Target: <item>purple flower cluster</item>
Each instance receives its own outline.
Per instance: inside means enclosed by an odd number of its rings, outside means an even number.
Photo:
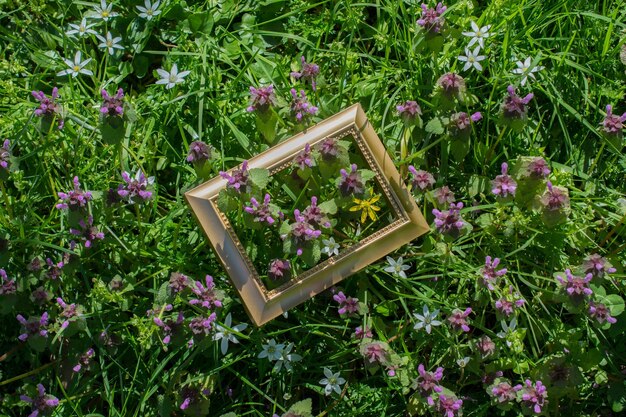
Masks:
[[[65,319],[62,323],[61,328],[62,330],[68,327],[71,319],[79,318],[78,306],[74,303],[68,305],[60,296],[56,300],[58,304],[62,309],[62,310],[59,316]]]
[[[423,398],[427,398],[427,401],[430,406],[434,406],[434,401],[432,397],[432,393],[441,393],[443,390],[439,383],[443,377],[443,373],[444,369],[442,367],[438,367],[434,372],[425,371],[425,368],[423,364],[419,364],[418,369],[419,376],[413,384]]]
[[[483,359],[495,353],[496,348],[495,344],[489,336],[483,335],[475,342],[476,349]]]
[[[513,287],[510,285],[508,295],[499,299],[495,303],[495,307],[499,312],[507,317],[509,317],[513,314],[516,309],[521,307],[525,304],[525,300],[518,294],[513,291]]]
[[[59,400],[55,397],[49,394],[46,394],[46,390],[42,384],[37,384],[38,395],[34,398],[24,395],[20,395],[20,399],[23,401],[31,404],[33,411],[27,417],[37,417],[41,415],[46,414],[52,409],[58,406]]]
[[[300,90],[299,94],[293,87],[290,91],[292,98],[291,106],[290,106],[292,115],[293,115],[298,123],[302,123],[307,121],[311,117],[317,114],[318,108],[310,104],[307,99],[306,94],[304,90]]]
[[[446,20],[441,15],[446,11],[447,7],[440,2],[439,2],[435,8],[430,8],[425,4],[421,4],[422,12],[421,18],[417,20],[417,24],[422,27],[428,32],[433,33],[439,33],[441,30]]]
[[[95,352],[93,348],[89,348],[85,353],[80,356],[77,364],[72,368],[75,373],[77,373],[81,371],[81,370],[85,371],[89,368],[91,363],[91,359],[95,356]]]
[[[592,277],[600,279],[604,277],[608,274],[616,272],[616,269],[609,263],[607,259],[598,254],[592,254],[585,258],[582,267],[585,274],[592,274]]]
[[[232,175],[230,175],[224,171],[220,171],[219,174],[222,178],[228,181],[227,186],[228,189],[231,189],[238,193],[245,193],[249,192],[250,183],[249,178],[248,169],[248,161],[244,160],[242,164],[241,169],[236,169],[232,171]]]
[[[494,285],[498,279],[500,277],[506,274],[507,270],[506,268],[496,270],[500,262],[500,258],[494,258],[492,262],[491,256],[486,256],[485,261],[485,265],[481,271],[482,279],[482,284],[486,287],[491,291],[495,290]]]
[[[137,170],[134,178],[131,178],[129,173],[125,171],[122,173],[122,177],[125,183],[118,186],[117,194],[124,199],[128,199],[128,203],[134,204],[133,198],[139,197],[142,201],[146,201],[152,197],[152,192],[146,189],[150,186],[154,184],[154,177],[146,177],[142,170]]]
[[[302,211],[301,215],[305,221],[315,227],[320,228],[318,227],[330,228],[331,224],[326,214],[318,207],[317,202],[318,200],[316,196],[312,196],[311,199],[311,204]]]
[[[613,114],[611,105],[606,105],[606,116],[602,123],[603,128],[603,132],[608,136],[616,137],[621,138],[623,131],[624,126],[624,122],[626,122],[626,112],[619,116]]]
[[[182,327],[184,320],[183,311],[177,313],[176,319],[170,318],[164,321],[159,317],[154,317],[153,319],[154,323],[162,329],[164,333],[163,342],[166,345],[170,343],[172,335],[179,331]]]
[[[448,417],[453,417],[458,416],[463,403],[462,399],[459,399],[454,396],[450,396],[439,394],[439,400],[436,408],[443,416]]]
[[[41,91],[32,91],[33,97],[40,103],[38,108],[34,110],[35,115],[40,117],[49,118],[58,117],[58,130],[62,129],[64,126],[64,120],[61,116],[62,112],[62,107],[55,101],[59,96],[57,87],[54,87],[52,91],[51,97],[49,98]]]
[[[187,275],[176,272],[171,273],[168,286],[172,293],[174,294],[183,292],[185,289],[189,288],[191,281]]]
[[[211,147],[204,142],[200,141],[195,141],[190,144],[188,154],[186,160],[195,164],[201,164],[211,159],[212,156]]]
[[[410,100],[402,104],[397,105],[396,109],[401,119],[407,124],[411,124],[416,121],[421,114],[422,116],[422,112],[420,107],[416,101]]]
[[[470,328],[467,322],[467,318],[472,312],[472,308],[467,307],[463,312],[459,309],[454,309],[449,317],[448,316],[448,321],[454,330],[460,330],[464,332],[469,332]]]
[[[372,342],[363,344],[361,347],[361,352],[362,356],[366,359],[368,364],[378,364],[383,365],[388,362],[388,357],[389,353],[387,348],[385,344],[381,342],[377,341]]]
[[[451,99],[455,97],[459,98],[463,97],[466,90],[466,86],[464,78],[457,74],[452,72],[443,75],[438,79],[436,83],[445,97]]]
[[[613,317],[612,317],[609,309],[603,303],[598,303],[590,302],[589,308],[588,312],[589,312],[590,317],[596,319],[601,325],[605,322],[612,324],[616,323],[618,321]]]
[[[339,303],[339,308],[338,313],[341,315],[347,314],[352,315],[359,312],[359,303],[357,298],[350,297],[346,297],[344,293],[341,291],[333,296],[333,300]]]
[[[318,146],[318,150],[322,159],[326,161],[334,161],[339,155],[341,151],[340,146],[338,143],[337,139],[330,137],[332,138],[327,138],[322,141]]]
[[[8,275],[4,269],[0,269],[0,296],[5,295],[16,294],[16,287],[15,280],[8,279]]]
[[[297,72],[290,72],[291,77],[297,79],[301,79],[305,81],[310,81],[313,92],[316,90],[316,78],[318,75],[320,70],[318,65],[313,63],[307,63],[305,57],[301,55],[301,61],[302,67],[301,71]]]
[[[75,211],[84,208],[87,204],[92,198],[91,192],[81,190],[78,175],[73,178],[74,189],[66,193],[62,192],[59,192],[58,195],[62,202],[56,205],[56,208],[60,210],[68,209]]]
[[[93,226],[93,217],[88,215],[87,223],[82,219],[79,220],[79,225],[81,230],[70,228],[70,233],[76,236],[80,236],[81,241],[83,241],[86,248],[90,248],[96,239],[101,240],[105,237],[104,233],[99,231],[96,227]]]
[[[449,204],[454,203],[455,199],[455,195],[448,186],[443,186],[434,190],[433,191],[433,196],[437,201],[439,205]]]
[[[527,170],[527,175],[534,179],[547,179],[551,171],[547,163],[543,158],[539,157],[535,157],[529,164]]]
[[[101,104],[100,111],[103,116],[110,117],[119,117],[123,116],[123,103],[124,93],[122,88],[119,88],[114,96],[109,95],[107,91],[104,89],[101,90],[101,94],[103,99],[103,103]]]
[[[64,261],[60,261],[56,264],[52,262],[51,258],[46,258],[46,262],[48,269],[46,272],[46,276],[51,279],[55,280],[59,278],[62,272],[62,268],[66,265]]]
[[[280,259],[275,259],[271,261],[268,270],[268,277],[273,280],[278,281],[287,278],[291,278],[291,265],[288,260]]]
[[[461,231],[465,223],[460,214],[460,211],[463,207],[463,202],[451,203],[448,210],[441,211],[433,208],[432,212],[436,217],[434,221],[438,231],[443,234],[449,234],[453,236],[458,235]]]
[[[9,164],[11,156],[10,147],[10,142],[7,138],[3,143],[2,147],[0,147],[0,168],[1,168],[7,171],[9,170]]]
[[[199,336],[205,336],[209,335],[215,321],[216,321],[217,317],[215,312],[213,312],[207,317],[196,317],[191,320],[189,326],[193,334]],[[192,338],[189,344],[193,346],[193,340]]]
[[[199,304],[203,307],[209,309],[216,307],[222,307],[222,303],[215,289],[215,285],[213,281],[213,277],[209,275],[206,275],[205,280],[206,286],[199,281],[195,281],[195,286],[190,287],[192,291],[198,298],[191,299],[189,303],[192,305]]]
[[[418,172],[413,165],[409,165],[409,171],[413,177],[411,180],[411,185],[413,190],[417,190],[424,191],[431,187],[435,184],[435,177],[429,172],[420,169]]]
[[[589,296],[593,294],[593,292],[589,286],[589,284],[593,277],[593,275],[589,273],[584,277],[579,277],[572,274],[570,269],[566,269],[565,271],[566,279],[559,275],[557,275],[557,280],[562,284],[566,291],[568,295],[575,299],[579,300],[585,296]]]
[[[257,111],[262,113],[268,111],[270,107],[276,105],[276,99],[273,87],[273,85],[268,85],[270,86],[256,88],[250,85],[250,96],[251,94],[250,104],[246,111],[251,112]]]
[[[519,97],[516,93],[514,86],[510,85],[507,88],[508,95],[503,102],[502,107],[503,116],[508,119],[523,119],[526,117],[528,110],[528,105],[534,96],[533,92],[528,94],[523,98]]]
[[[508,165],[505,161],[501,166],[501,175],[496,176],[496,178],[491,182],[492,188],[492,193],[499,197],[514,196],[517,188],[517,184],[515,180],[508,174]]]
[[[49,317],[47,312],[45,312],[39,317],[30,317],[27,321],[23,316],[18,314],[16,318],[24,328],[24,332],[18,336],[18,339],[23,342],[27,340],[32,337],[43,337],[47,338],[48,332],[46,328],[48,325],[48,321]]]
[[[270,226],[274,224],[275,220],[271,215],[271,210],[269,205],[270,201],[270,195],[266,193],[262,205],[253,197],[250,198],[250,206],[244,206],[244,211],[254,217],[254,222],[265,223]]]
[[[303,252],[302,246],[307,242],[318,238],[322,234],[321,230],[317,230],[313,225],[309,223],[308,219],[300,213],[300,211],[296,209],[294,212],[294,217],[296,221],[292,224],[290,234],[294,244],[297,246],[296,252],[299,257]],[[281,238],[286,239],[286,234]]]
[[[547,186],[547,190],[540,199],[540,201],[546,211],[553,212],[560,211],[567,208],[569,205],[569,198],[565,191],[559,187],[554,187],[550,181],[548,181]]]
[[[512,386],[510,382],[505,380],[500,382],[492,387],[490,394],[494,397],[499,404],[505,404],[511,402],[515,400],[517,396],[517,392],[522,389],[521,385]]]
[[[469,134],[471,130],[471,124],[472,122],[476,123],[482,119],[482,115],[480,112],[476,112],[471,115],[465,112],[459,112],[453,114],[450,118],[450,131],[452,136],[465,136]]]
[[[522,398],[523,404],[533,411],[534,413],[539,414],[542,412],[542,407],[544,407],[546,402],[547,394],[547,388],[543,385],[541,381],[536,381],[534,385],[530,380],[526,379],[524,387],[518,386],[521,390],[522,394]]]
[[[359,195],[363,194],[365,190],[365,186],[361,176],[359,172],[357,172],[357,165],[352,163],[351,168],[351,172],[349,173],[344,169],[340,169],[341,178],[338,185],[339,190],[342,196],[345,197],[355,195]]]
[[[314,166],[314,160],[312,154],[310,145],[307,143],[304,148],[294,159],[294,166],[301,170],[305,170],[308,166],[309,168]]]

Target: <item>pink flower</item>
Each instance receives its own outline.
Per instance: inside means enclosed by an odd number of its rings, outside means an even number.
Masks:
[[[603,278],[607,274],[616,272],[616,269],[609,263],[607,259],[603,257],[598,254],[593,254],[586,257],[584,262],[582,266],[585,274],[590,273],[592,274],[594,278]]]
[[[532,178],[539,179],[543,179],[548,178],[551,171],[547,163],[544,158],[539,157],[535,157],[529,164],[527,169],[528,171],[528,175]]]
[[[64,120],[61,115],[62,113],[62,108],[59,104],[55,102],[59,96],[57,87],[54,87],[50,98],[46,97],[46,95],[41,91],[32,91],[32,94],[35,99],[40,102],[39,107],[34,111],[35,115],[41,117],[51,119],[54,117],[58,117],[58,130],[62,129],[64,126]]]
[[[244,206],[244,211],[254,217],[254,222],[265,223],[269,226],[273,225],[275,222],[274,218],[271,216],[271,212],[269,204],[270,202],[270,195],[265,193],[263,204],[259,204],[259,202],[253,197],[251,197],[250,202],[250,206]]]
[[[0,269],[0,296],[4,295],[15,294],[16,292],[16,287],[15,280],[9,280],[6,272],[4,269]]]
[[[501,168],[501,175],[496,176],[496,177],[492,182],[492,193],[500,197],[514,196],[517,187],[517,183],[512,177],[508,175],[508,163],[502,163]]]
[[[620,138],[622,135],[622,131],[624,127],[624,122],[626,122],[626,112],[619,116],[612,114],[612,105],[606,105],[606,116],[601,124],[602,124],[603,128],[603,132],[608,136],[612,136]]]
[[[457,330],[461,330],[464,332],[469,332],[470,328],[467,322],[467,318],[472,312],[472,308],[468,308],[463,311],[455,309],[448,318],[448,320],[453,329]]]
[[[422,170],[416,170],[413,165],[409,165],[408,169],[412,176],[413,177],[411,182],[413,190],[419,190],[423,191],[431,187],[435,184],[435,180],[432,174],[426,171]]]
[[[461,76],[455,73],[450,72],[443,75],[438,79],[436,83],[441,89],[443,93],[447,98],[451,99],[455,97],[462,98],[466,90],[466,86],[465,81]]]
[[[565,209],[569,206],[569,198],[563,189],[557,187],[553,187],[552,183],[548,180],[547,186],[547,190],[540,199],[541,204],[543,205],[545,210],[552,211],[559,211]]]
[[[270,109],[270,107],[276,104],[276,99],[275,94],[273,89],[273,85],[268,85],[270,86],[256,88],[250,85],[250,93],[251,97],[249,106],[247,109],[248,112],[253,112],[255,111],[264,112]]]
[[[104,100],[101,106],[100,111],[104,116],[113,117],[117,116],[120,117],[123,115],[123,100],[124,96],[123,89],[119,88],[114,96],[110,96],[106,90],[102,89],[101,94]]]
[[[360,340],[364,338],[372,338],[373,336],[371,329],[367,326],[366,325],[365,330],[360,326],[359,326],[355,328],[354,337],[358,340]]]
[[[291,72],[290,76],[296,79],[300,79],[311,82],[312,90],[315,91],[316,89],[316,82],[315,80],[318,75],[320,70],[318,65],[313,63],[307,63],[305,57],[301,55],[301,60],[302,68],[300,72]]]
[[[358,195],[362,194],[365,190],[365,186],[363,182],[362,178],[360,174],[357,170],[357,165],[352,163],[351,168],[351,172],[349,173],[344,169],[340,169],[341,178],[338,184],[339,190],[342,196],[345,197],[353,195]]]
[[[293,87],[290,91],[292,97],[291,108],[291,113],[295,118],[298,123],[302,123],[307,122],[309,118],[317,114],[318,108],[310,104],[307,99],[306,94],[304,90],[300,90],[299,94]]]
[[[47,312],[44,312],[39,318],[35,317],[30,317],[27,321],[23,316],[18,314],[16,318],[24,328],[24,332],[18,336],[18,339],[23,342],[32,337],[43,337],[47,338],[48,332],[46,328],[48,325],[48,319],[49,317]]]
[[[593,277],[592,274],[587,274],[584,278],[575,276],[571,273],[570,269],[566,269],[565,273],[566,277],[565,279],[561,276],[557,274],[557,279],[564,287],[568,295],[570,295],[572,298],[579,299],[583,297],[592,295],[593,291],[589,287],[589,283]]]
[[[615,318],[610,315],[610,311],[604,304],[598,303],[590,302],[589,311],[590,316],[598,321],[598,323],[603,324],[605,321],[611,324],[618,322]]]
[[[417,24],[422,27],[427,31],[433,33],[439,33],[444,25],[445,20],[441,15],[446,11],[447,7],[443,6],[440,1],[435,8],[430,8],[425,4],[421,4],[422,12],[421,18],[417,20]]]
[[[86,248],[90,248],[95,240],[102,240],[105,236],[103,232],[99,232],[97,228],[93,226],[93,217],[88,215],[87,224],[83,219],[79,220],[79,225],[81,228],[81,230],[70,228],[70,233],[76,236],[79,236],[82,241],[83,241]]]
[[[377,363],[382,365],[387,362],[388,354],[387,349],[383,343],[375,341],[370,343],[365,344],[361,349],[361,352],[364,357],[370,364]]]
[[[200,281],[196,281],[194,286],[191,288],[192,292],[199,298],[192,299],[188,302],[192,305],[199,304],[203,307],[209,309],[216,307],[222,307],[222,303],[217,292],[214,290],[215,285],[212,276],[206,275],[205,279],[206,287]]]
[[[547,390],[541,381],[537,381],[534,385],[528,378],[525,382],[525,386],[522,390],[522,400],[527,407],[531,409],[534,413],[539,414],[542,412],[542,407],[545,405],[547,396]]]
[[[249,189],[250,187],[248,170],[248,161],[244,160],[242,164],[241,169],[236,169],[232,171],[232,175],[230,175],[224,171],[220,171],[219,174],[222,178],[228,180],[227,188],[234,190],[238,193],[246,193],[250,191]]]
[[[508,95],[505,99],[502,105],[502,112],[504,117],[508,119],[523,119],[526,117],[528,110],[528,105],[534,96],[534,94],[530,93],[523,98],[521,98],[516,94],[515,87],[510,84],[507,88]]]
[[[439,401],[437,405],[437,410],[441,413],[446,417],[454,417],[459,415],[459,411],[464,401],[453,396],[448,396],[441,394],[439,396]]]
[[[439,385],[439,381],[442,379],[444,370],[442,367],[438,367],[434,372],[425,371],[425,368],[423,364],[419,364],[418,369],[419,377],[413,382],[413,387],[416,388],[422,397],[427,398],[427,401],[430,406],[434,406],[434,399],[430,396],[434,393],[439,393],[443,391],[443,388]]]
[[[87,203],[92,200],[92,196],[91,192],[87,191],[83,191],[80,187],[80,183],[78,178],[76,175],[73,179],[74,189],[66,193],[62,192],[59,192],[58,195],[62,202],[56,205],[56,209],[63,210],[68,209],[75,211],[86,207]]]
[[[396,106],[396,110],[398,111],[398,114],[401,118],[406,124],[410,124],[417,120],[422,113],[421,109],[416,101],[409,100],[402,104]]]
[[[352,315],[359,312],[359,304],[357,298],[350,297],[346,297],[342,291],[334,295],[333,299],[340,304],[338,312],[341,315],[347,314]]]
[[[500,258],[494,258],[492,262],[491,256],[486,256],[485,261],[485,265],[481,272],[483,278],[482,283],[486,287],[491,291],[495,290],[493,284],[495,284],[498,278],[506,274],[507,270],[506,268],[501,269],[497,270],[496,269],[500,262]]]
[[[438,231],[443,234],[449,234],[456,237],[460,232],[465,224],[460,214],[460,211],[463,207],[463,202],[451,203],[449,209],[442,211],[435,209],[431,211],[436,217],[434,221]]]
[[[59,400],[55,397],[46,393],[44,386],[41,384],[37,384],[38,395],[36,397],[32,398],[25,395],[20,395],[20,399],[25,402],[30,403],[32,406],[33,411],[27,417],[37,417],[41,415],[48,414],[50,410],[58,406]]]
[[[438,188],[433,191],[433,195],[439,204],[441,205],[454,203],[455,199],[454,193],[447,186],[443,186]]]

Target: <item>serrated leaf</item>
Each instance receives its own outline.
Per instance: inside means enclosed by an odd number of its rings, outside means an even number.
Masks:
[[[229,194],[226,190],[223,190],[219,193],[217,203],[218,203],[218,207],[223,213],[227,213],[234,210],[237,210],[238,206],[238,202],[232,197]]]
[[[366,182],[372,179],[376,176],[375,172],[372,171],[367,169],[360,169],[359,172],[363,180],[363,182]]]
[[[337,208],[336,200],[332,199],[318,204],[318,207],[323,213],[333,215],[337,213],[338,208]]]
[[[169,282],[167,281],[163,283],[162,283],[157,292],[155,299],[155,304],[161,306],[159,305],[163,305],[167,304],[168,298],[168,290]]]
[[[269,170],[262,168],[253,168],[248,171],[249,178],[253,185],[259,189],[264,189],[269,182],[270,178]]]
[[[288,412],[298,415],[300,417],[312,417],[312,401],[310,398],[295,403],[289,408]]]
[[[439,135],[444,133],[444,128],[441,119],[436,117],[432,119],[426,124],[425,129],[427,132],[435,134],[439,134]]]

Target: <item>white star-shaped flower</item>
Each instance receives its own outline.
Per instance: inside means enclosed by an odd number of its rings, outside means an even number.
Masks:
[[[333,237],[328,238],[330,239],[322,239],[322,243],[325,245],[323,249],[322,247],[322,252],[328,255],[328,256],[337,255],[339,254],[340,244],[336,243]]]
[[[77,51],[74,58],[73,62],[68,59],[64,59],[65,64],[69,67],[66,69],[57,73],[57,76],[71,75],[72,77],[76,77],[78,74],[93,75],[93,72],[89,70],[84,68],[93,58],[89,58],[84,61],[81,61],[81,51]]]
[[[484,39],[489,37],[492,35],[488,32],[491,26],[492,25],[488,25],[481,28],[473,21],[471,23],[472,31],[462,32],[462,34],[466,36],[471,37],[468,47],[472,46],[477,42],[480,48],[484,48]]]
[[[94,17],[102,19],[106,22],[111,18],[118,16],[118,13],[112,11],[112,3],[107,5],[106,0],[101,0],[100,6],[94,6],[95,12],[93,13]]]
[[[119,43],[122,39],[121,37],[117,37],[113,38],[110,32],[107,32],[106,38],[99,35],[95,35],[101,43],[97,46],[105,49],[108,51],[109,55],[114,55],[115,49],[119,49],[123,50],[124,48]]]
[[[76,35],[80,38],[88,34],[96,35],[96,32],[91,28],[96,25],[94,24],[87,25],[87,19],[83,18],[80,24],[69,24],[70,29],[66,33],[67,36],[71,36]]]
[[[144,5],[146,7],[139,6],[135,6],[140,12],[139,16],[147,20],[151,20],[155,16],[159,15],[162,12],[159,10],[157,10],[161,1],[157,0],[153,5],[150,0],[145,0]]]
[[[483,69],[480,62],[486,58],[485,56],[479,55],[480,50],[480,46],[477,46],[472,52],[467,47],[465,50],[465,56],[460,56],[457,58],[461,61],[465,62],[463,69],[465,71],[472,67],[479,71]]]
[[[411,266],[403,264],[403,258],[399,257],[397,261],[389,256],[386,257],[389,266],[385,268],[384,267],[384,271],[392,273],[394,276],[398,276],[405,279],[408,277],[404,271],[408,270]]]
[[[240,333],[248,327],[248,324],[244,323],[239,324],[233,327],[231,326],[232,322],[232,318],[230,312],[226,317],[224,322],[224,326],[216,325],[216,332],[213,336],[213,341],[221,340],[220,346],[222,354],[226,355],[228,348],[229,341],[230,342],[237,344],[239,343],[238,338],[237,340],[233,333],[234,332]]]
[[[341,386],[347,381],[341,377],[339,372],[333,374],[331,370],[327,368],[324,368],[324,375],[327,377],[322,379],[318,382],[322,385],[325,385],[325,395],[330,395],[334,390],[337,394],[341,394]]]
[[[167,89],[171,89],[177,84],[184,82],[184,78],[191,72],[187,71],[178,72],[177,64],[173,64],[171,70],[168,72],[162,68],[157,70],[157,72],[162,78],[156,81],[156,84],[165,84]]]
[[[438,326],[442,324],[442,321],[436,320],[438,315],[439,311],[438,309],[431,313],[425,304],[423,307],[423,314],[414,313],[413,314],[418,321],[414,327],[415,331],[424,328],[429,335],[432,330],[432,326]]]
[[[280,358],[277,361],[273,369],[274,372],[280,372],[283,366],[284,366],[287,371],[292,371],[292,367],[291,363],[299,361],[303,358],[299,355],[291,352],[294,346],[294,343],[290,343],[282,350]]]
[[[258,356],[258,358],[267,358],[271,361],[276,361],[281,359],[284,347],[284,344],[277,344],[275,340],[271,338],[267,344],[262,345],[263,349]]]
[[[516,62],[517,68],[512,70],[513,73],[522,76],[521,84],[523,87],[526,83],[529,77],[535,80],[534,72],[535,73],[545,68],[546,67],[540,66],[532,66],[531,59],[532,58],[528,57],[522,62],[521,60]]]

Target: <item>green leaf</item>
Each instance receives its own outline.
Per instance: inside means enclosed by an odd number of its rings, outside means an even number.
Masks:
[[[256,117],[255,119],[257,128],[264,138],[268,144],[272,145],[275,141],[277,128],[276,128],[278,121],[278,116],[275,111],[271,110],[263,113],[259,112],[256,112]]]
[[[223,213],[227,213],[238,209],[238,201],[233,198],[228,192],[227,190],[222,190],[219,194],[217,204],[218,202],[218,207]]]
[[[288,412],[295,414],[300,417],[312,417],[312,401],[309,397],[308,399],[303,400],[293,404],[289,409]]]
[[[435,117],[428,122],[425,127],[425,130],[430,133],[437,134],[439,135],[444,133],[444,128],[442,122],[440,118]]]
[[[149,67],[150,63],[150,59],[144,55],[136,55],[133,60],[132,64],[135,76],[139,78],[143,78],[148,72]]]
[[[372,179],[376,176],[375,172],[372,171],[367,169],[360,169],[359,172],[362,178],[363,182],[366,182]]]
[[[337,206],[335,199],[332,199],[318,204],[318,207],[323,213],[332,215],[336,214],[338,209]]]
[[[207,12],[193,14],[187,18],[189,25],[189,27],[193,33],[201,32],[208,35],[211,31],[213,24],[213,20],[211,15]]]
[[[264,189],[269,182],[270,178],[269,170],[262,168],[253,168],[248,171],[249,178],[253,185],[259,189]]]
[[[610,311],[613,317],[620,315],[624,311],[625,307],[625,303],[623,299],[619,295],[615,294],[611,294],[606,296],[602,301]]]

